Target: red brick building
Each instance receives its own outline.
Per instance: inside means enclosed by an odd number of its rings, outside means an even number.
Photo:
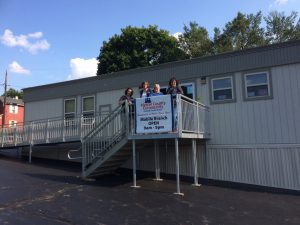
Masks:
[[[15,125],[22,124],[24,121],[24,102],[20,99],[7,97],[6,100],[5,114],[4,112],[4,97],[1,96],[0,99],[0,125],[2,128],[2,124],[5,124],[4,128],[5,127],[10,127]]]

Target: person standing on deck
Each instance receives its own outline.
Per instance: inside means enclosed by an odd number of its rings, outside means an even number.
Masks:
[[[178,130],[178,109],[176,103],[176,97],[174,97],[178,94],[184,94],[182,89],[179,85],[179,84],[178,80],[174,77],[172,77],[169,82],[169,86],[166,92],[167,94],[171,94],[172,95],[173,113],[173,131],[177,132]]]
[[[141,85],[142,89],[140,92],[140,97],[143,98],[150,97],[152,93],[152,89],[151,91],[149,83],[148,81],[143,81]]]
[[[178,80],[174,77],[172,77],[169,82],[169,86],[166,92],[166,94],[182,94],[182,95],[184,94],[182,89],[179,85],[179,84]]]
[[[122,96],[121,97],[119,100],[119,105],[121,105],[125,103],[127,100],[128,104],[129,105],[133,105],[134,101],[134,98],[132,97],[133,93],[134,93],[132,88],[128,87],[125,91],[125,94]]]
[[[151,96],[159,96],[164,94],[161,92],[160,91],[160,85],[158,84],[154,84],[153,93],[152,92]]]

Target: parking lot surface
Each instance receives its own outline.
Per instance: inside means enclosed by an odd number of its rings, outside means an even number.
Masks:
[[[80,165],[34,159],[32,164],[20,159],[0,155],[0,224],[28,224],[32,225],[61,224],[105,224],[109,225],[120,224],[162,224],[229,225],[262,225],[269,224],[273,225],[300,224],[300,195],[268,193],[264,192],[250,191],[206,185],[199,187],[194,187],[189,183],[181,182],[181,189],[185,196],[179,196],[172,194],[176,189],[176,180],[165,180],[161,182],[153,181],[151,177],[138,177],[137,183],[141,188],[131,188],[133,178],[127,174],[120,173],[101,177],[96,180],[81,180]]]

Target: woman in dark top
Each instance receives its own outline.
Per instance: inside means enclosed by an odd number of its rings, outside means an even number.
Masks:
[[[120,105],[124,104],[127,100],[128,104],[128,105],[132,105],[134,101],[134,98],[132,97],[133,93],[133,89],[129,87],[129,89],[128,87],[125,91],[125,94],[122,96],[121,97],[119,100],[119,105]]]
[[[182,94],[182,95],[184,94],[182,89],[179,85],[179,84],[178,80],[174,77],[172,78],[171,78],[169,82],[169,86],[166,92],[166,94]]]
[[[166,92],[167,94],[171,94],[172,95],[173,113],[173,130],[174,132],[178,132],[178,109],[177,107],[175,95],[178,94],[184,94],[182,89],[179,85],[179,83],[175,77],[172,77],[169,82],[169,86]]]

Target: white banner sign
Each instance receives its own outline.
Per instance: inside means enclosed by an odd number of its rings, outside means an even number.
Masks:
[[[155,96],[148,98],[142,98],[136,99],[136,133],[159,133],[172,131],[172,118],[171,95],[162,95],[160,96]]]

